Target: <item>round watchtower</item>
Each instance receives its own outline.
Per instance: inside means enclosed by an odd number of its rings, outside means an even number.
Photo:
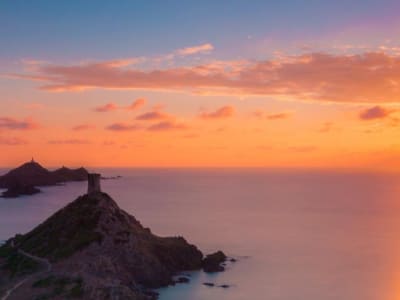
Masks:
[[[100,183],[101,175],[97,173],[89,173],[88,176],[88,194],[99,192],[101,192],[101,188]]]

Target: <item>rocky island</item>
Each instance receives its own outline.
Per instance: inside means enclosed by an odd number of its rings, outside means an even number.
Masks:
[[[4,295],[1,299],[8,300],[17,299],[36,299],[67,299],[74,298],[99,300],[104,299],[122,299],[143,300],[154,299],[158,296],[151,289],[173,284],[173,276],[183,271],[200,269],[212,263],[220,264],[221,253],[204,259],[201,251],[195,246],[190,244],[182,237],[160,237],[152,233],[150,229],[143,227],[139,221],[118,207],[117,203],[108,195],[100,191],[100,174],[89,174],[88,193],[78,198],[57,212],[41,224],[26,234],[9,239],[0,249],[0,295]]]
[[[12,170],[0,177],[0,188],[8,190],[0,196],[9,198],[16,197],[23,195],[31,195],[41,192],[37,187],[44,186],[49,186],[56,185],[71,181],[83,181],[87,180],[88,171],[85,168],[71,169],[64,167],[58,169],[54,171],[50,171],[43,167],[32,159],[32,160]]]

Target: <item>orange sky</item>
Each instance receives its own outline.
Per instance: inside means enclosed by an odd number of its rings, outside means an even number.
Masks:
[[[33,157],[44,165],[143,167],[273,167],[372,169],[396,171],[400,166],[400,144],[398,140],[400,129],[400,49],[392,15],[386,22],[374,20],[373,8],[360,18],[339,19],[319,32],[306,20],[293,20],[305,28],[302,36],[278,37],[247,20],[243,25],[249,33],[236,39],[235,32],[215,26],[199,33],[201,42],[192,42],[189,30],[175,25],[176,32],[182,32],[182,40],[174,40],[162,46],[146,44],[147,39],[136,39],[147,45],[133,44],[127,39],[101,50],[84,43],[84,39],[77,40],[65,30],[58,36],[46,27],[42,44],[31,41],[27,37],[8,32],[4,54],[0,54],[0,166],[15,166]],[[63,38],[74,46],[72,55],[58,48]],[[107,36],[111,41],[116,35],[95,37],[106,46]],[[121,49],[132,49],[132,55],[122,54]],[[289,32],[290,23],[279,29]],[[24,20],[34,27],[36,21]],[[162,39],[164,35],[160,33],[153,37]],[[367,30],[374,23],[374,31]]]

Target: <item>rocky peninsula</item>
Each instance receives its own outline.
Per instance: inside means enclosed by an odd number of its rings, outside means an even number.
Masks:
[[[72,181],[83,181],[87,180],[88,173],[85,168],[71,169],[64,167],[51,171],[43,167],[32,159],[32,160],[12,170],[0,177],[0,188],[8,190],[0,196],[10,198],[17,197],[23,195],[32,195],[40,192],[39,186],[49,186],[63,184],[61,183]]]
[[[220,253],[205,259],[201,251],[182,237],[159,237],[146,228],[133,216],[122,210],[110,196],[100,190],[100,174],[90,174],[88,192],[58,211],[44,222],[26,234],[9,239],[0,249],[0,279],[0,292],[7,296],[0,299],[27,299],[25,295],[30,295],[30,299],[62,299],[77,298],[93,300],[110,299],[122,299],[143,300],[154,299],[158,296],[150,290],[174,283],[173,277],[183,271],[197,270],[203,267],[210,272],[210,263],[219,264],[227,258]]]

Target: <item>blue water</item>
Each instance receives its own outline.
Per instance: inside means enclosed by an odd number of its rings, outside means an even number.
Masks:
[[[248,299],[289,300],[400,300],[400,177],[396,175],[326,172],[251,170],[198,170],[108,169],[100,171],[107,176],[123,175],[123,179],[102,181],[102,188],[112,196],[122,208],[132,214],[155,233],[161,235],[182,235],[206,253],[221,249],[230,255],[238,258],[238,262],[231,264],[226,272],[212,275],[201,272],[191,273],[191,284],[183,284],[161,290],[161,300],[244,300]],[[41,222],[52,213],[85,192],[87,183],[70,183],[63,187],[43,187],[43,193],[34,196],[0,200],[0,240],[29,230]],[[232,285],[227,289],[203,286],[204,282]]]

